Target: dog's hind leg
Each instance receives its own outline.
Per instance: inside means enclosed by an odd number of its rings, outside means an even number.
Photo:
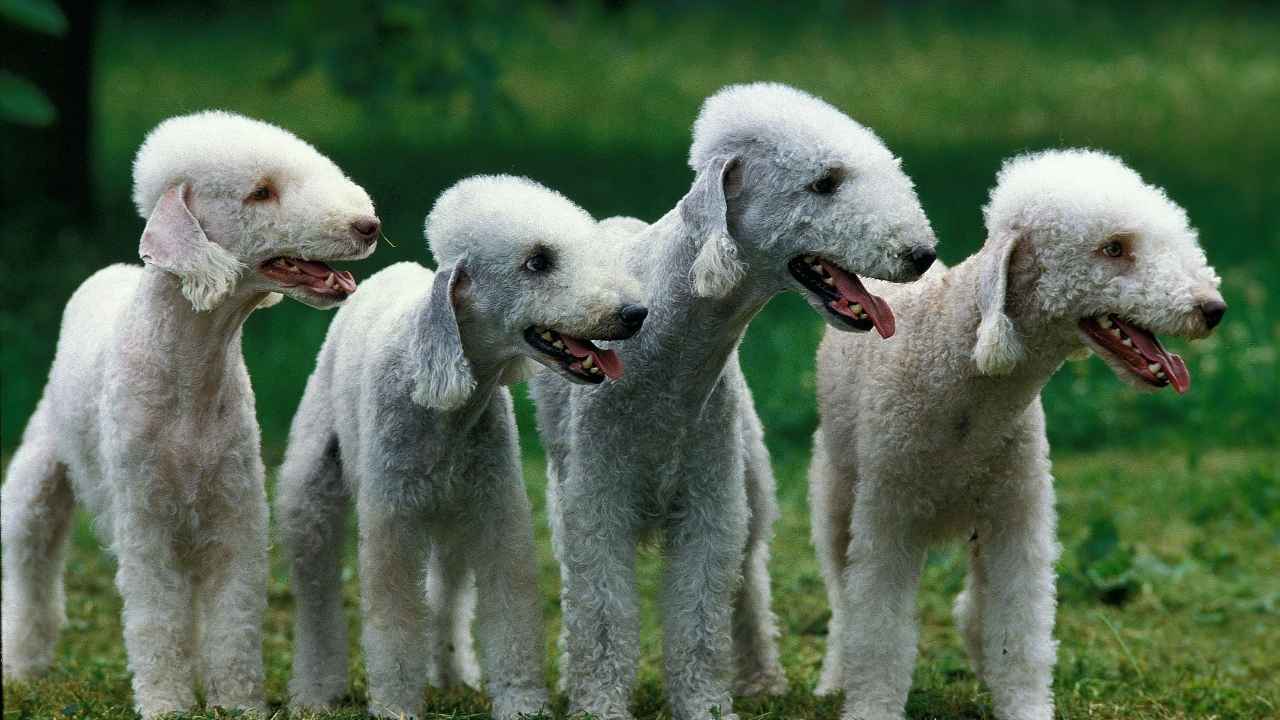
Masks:
[[[735,694],[746,696],[765,694],[781,694],[786,691],[787,681],[779,657],[777,620],[771,608],[771,592],[768,565],[774,523],[778,515],[775,482],[758,417],[749,407],[744,418],[745,472],[748,507],[750,512],[747,547],[742,570],[743,580],[736,594],[733,618],[733,639],[736,664]]]
[[[969,542],[970,564],[963,591],[957,596],[953,608],[953,617],[963,639],[973,672],[978,679],[985,682],[983,667],[983,639],[982,606],[981,599],[988,593],[984,570],[985,564],[980,556],[979,534],[975,530]]]
[[[290,577],[296,605],[294,628],[294,659],[289,689],[290,705],[299,708],[327,708],[346,692],[348,666],[347,622],[343,610],[341,570],[349,497],[342,475],[337,440],[329,431],[317,437],[308,437],[299,432],[290,443],[280,475],[276,507],[282,542],[290,567]]]
[[[65,468],[55,457],[53,429],[43,400],[30,422],[23,439],[8,468],[7,478],[0,493],[0,526],[3,551],[3,602],[2,619],[3,673],[6,678],[28,678],[43,672],[50,666],[59,629],[64,619],[63,570],[66,544],[74,503]]]
[[[831,615],[828,625],[827,643],[819,680],[814,693],[818,695],[831,695],[843,690],[843,668],[845,625],[844,605],[846,557],[850,543],[851,518],[853,498],[852,481],[845,481],[837,477],[838,470],[832,465],[820,431],[815,433],[812,457],[809,470],[809,498],[812,538],[826,587]]]
[[[475,588],[474,573],[469,571],[464,554],[457,548],[435,541],[427,573],[427,603],[430,615],[428,642],[432,650],[430,659],[429,682],[433,687],[446,688],[462,683],[477,688],[481,679],[472,639],[472,622],[475,610]]]

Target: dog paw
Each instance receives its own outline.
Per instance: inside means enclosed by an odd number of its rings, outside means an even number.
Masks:
[[[767,669],[736,679],[734,687],[734,694],[741,697],[766,696],[781,695],[787,693],[788,683],[785,674],[780,668]]]
[[[509,690],[499,693],[493,693],[492,702],[493,709],[492,714],[495,720],[516,720],[520,718],[532,718],[550,715],[548,695],[545,689],[538,688],[525,690]]]

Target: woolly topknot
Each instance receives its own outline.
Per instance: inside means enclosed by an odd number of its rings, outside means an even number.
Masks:
[[[176,184],[202,179],[216,182],[230,173],[247,170],[265,172],[285,170],[278,166],[287,162],[289,170],[304,173],[319,166],[342,175],[338,167],[311,146],[288,131],[268,123],[225,111],[212,110],[166,119],[150,132],[139,149],[133,164],[133,201],[142,218],[147,219],[163,192]]]
[[[1169,199],[1161,188],[1146,183],[1139,174],[1114,155],[1092,149],[1063,149],[1024,154],[1007,160],[999,171],[996,184],[983,211],[989,235],[993,237],[1030,228],[1050,229],[1076,237],[1088,232],[1093,222],[1175,234],[1193,233],[1184,209]]]
[[[458,182],[441,194],[426,218],[424,228],[430,250],[439,268],[454,263],[468,247],[481,247],[515,235],[532,239],[562,235],[566,228],[579,227],[585,236],[594,230],[595,222],[591,215],[559,193],[527,178],[508,175],[486,175],[471,177]]]
[[[893,156],[874,133],[822,99],[783,84],[761,82],[724,87],[705,101],[694,124],[689,164],[696,172],[713,157],[753,142],[764,142],[789,154],[800,155],[819,162],[835,151],[863,155],[870,153],[881,154],[887,159]]]

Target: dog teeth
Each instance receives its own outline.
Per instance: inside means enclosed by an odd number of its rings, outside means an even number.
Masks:
[[[1155,373],[1157,378],[1161,380],[1167,380],[1167,376],[1166,375],[1163,371],[1160,371]]]
[[[1113,326],[1113,322],[1107,317],[1104,317],[1098,320],[1098,324],[1104,329],[1109,329]]]
[[[1148,371],[1154,374],[1160,372],[1161,368],[1159,364],[1155,363],[1150,363],[1147,367]]]
[[[1110,333],[1114,336],[1118,338],[1122,336],[1122,331],[1118,328],[1111,328]]]
[[[594,366],[594,361],[593,357],[589,356],[582,361],[582,366],[586,369],[591,370]]]
[[[554,338],[550,331],[543,331],[540,336],[544,340],[548,342],[553,342]]]
[[[850,307],[851,312],[855,315],[863,315],[863,309],[861,305],[857,303],[853,303]]]
[[[1127,337],[1125,337],[1122,341],[1123,345],[1127,347],[1132,347],[1133,343],[1131,339]]]
[[[564,343],[560,339],[556,339],[552,344],[555,348],[563,350],[565,347]]]
[[[325,279],[324,284],[328,287],[332,289],[338,289],[338,285],[334,273],[330,272]]]
[[[835,280],[829,276],[824,275],[823,280],[824,284],[828,286],[834,287],[836,284]]]

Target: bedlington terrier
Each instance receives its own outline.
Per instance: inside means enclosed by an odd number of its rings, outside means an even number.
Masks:
[[[336,315],[294,421],[280,481],[278,515],[294,578],[297,607],[291,703],[296,707],[325,707],[346,692],[346,642],[340,592],[340,560],[346,509],[354,497],[359,527],[359,558],[370,713],[393,717],[420,714],[428,672],[444,683],[475,677],[463,645],[449,647],[457,629],[470,626],[465,587],[474,577],[478,643],[487,687],[498,719],[541,711],[548,703],[543,671],[545,647],[536,572],[530,508],[523,484],[509,384],[528,376],[539,362],[572,382],[595,386],[619,378],[623,367],[615,352],[594,346],[590,339],[625,339],[636,333],[645,319],[641,288],[587,213],[555,192],[524,178],[499,176],[465,179],[442,195],[427,218],[426,232],[440,269],[434,273],[414,263],[399,263],[369,278],[354,301]],[[438,608],[425,606],[424,577],[429,558],[439,578],[430,578]]]
[[[650,319],[641,338],[617,347],[629,370],[623,380],[599,387],[571,387],[544,377],[532,381],[542,436],[548,451],[549,501],[555,550],[562,567],[564,624],[562,676],[574,710],[604,718],[626,718],[640,648],[634,562],[638,543],[656,530],[665,534],[663,600],[666,680],[674,718],[732,717],[729,679],[735,655],[738,692],[781,691],[786,683],[778,658],[767,571],[768,549],[776,507],[774,482],[760,424],[737,359],[737,347],[750,319],[773,295],[797,289],[833,327],[893,334],[892,312],[864,289],[854,272],[892,280],[913,280],[933,261],[935,240],[911,184],[897,160],[872,132],[821,100],[780,84],[753,84],[727,87],[706,101],[694,127],[690,163],[697,176],[681,203],[650,227],[633,219],[611,219],[604,224],[649,293]]]
[[[368,195],[327,158],[288,132],[262,122],[223,112],[206,112],[165,120],[147,138],[134,161],[134,201],[146,224],[138,249],[146,267],[114,264],[81,284],[65,307],[59,344],[46,388],[11,464],[3,490],[3,667],[6,678],[30,678],[49,667],[64,611],[63,562],[74,499],[92,511],[99,536],[118,558],[117,585],[124,599],[124,635],[137,709],[145,718],[193,707],[196,674],[201,675],[208,705],[264,710],[261,629],[267,597],[267,508],[253,395],[241,350],[241,325],[254,309],[285,294],[317,308],[339,304],[356,288],[350,273],[333,270],[323,261],[366,258],[375,248],[380,226]]]
[[[953,269],[938,267],[912,286],[882,288],[900,318],[902,330],[891,343],[872,343],[828,332],[818,351],[818,396],[821,417],[810,474],[812,529],[834,614],[818,693],[845,691],[845,719],[902,718],[918,643],[913,604],[927,545],[954,537],[968,538],[970,561],[967,585],[954,608],[975,672],[991,689],[997,715],[1005,720],[1046,720],[1052,716],[1051,677],[1055,654],[1052,632],[1054,612],[1055,510],[1040,390],[1067,358],[1092,351],[1102,356],[1120,378],[1138,388],[1188,390],[1189,374],[1180,358],[1164,349],[1153,332],[1195,338],[1207,335],[1226,311],[1215,276],[1182,209],[1114,157],[1094,151],[1065,150],[1022,156],[1005,163],[985,210],[988,235],[984,248]]]

